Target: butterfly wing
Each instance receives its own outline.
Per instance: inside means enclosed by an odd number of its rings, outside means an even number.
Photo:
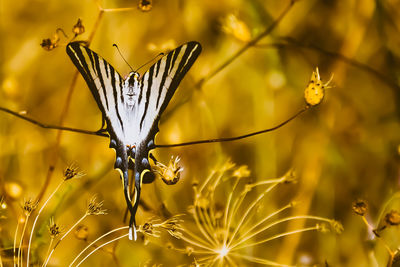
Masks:
[[[134,214],[129,192],[128,167],[128,154],[126,146],[124,142],[124,127],[127,127],[126,112],[124,105],[123,85],[124,81],[118,72],[105,60],[96,53],[79,42],[73,42],[67,45],[67,53],[85,80],[93,95],[106,121],[107,125],[107,131],[110,136],[110,147],[116,149],[116,161],[114,167],[120,171],[123,181],[125,198],[130,212]]]
[[[154,148],[154,138],[158,131],[158,125],[161,114],[164,111],[181,81],[193,64],[201,52],[201,45],[196,42],[189,42],[175,49],[164,56],[153,65],[143,75],[141,81],[135,123],[137,123],[135,129],[139,129],[139,137],[140,143],[137,144],[135,156],[135,183],[134,210],[136,211],[140,195],[141,186],[146,175],[152,176],[152,174],[148,158],[150,150]]]

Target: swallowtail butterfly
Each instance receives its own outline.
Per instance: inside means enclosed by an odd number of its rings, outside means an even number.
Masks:
[[[142,76],[134,71],[130,72],[126,79],[122,78],[118,72],[105,60],[96,53],[85,46],[80,42],[72,42],[67,45],[67,53],[85,80],[94,97],[106,123],[106,130],[110,137],[110,147],[116,149],[116,159],[114,167],[120,171],[126,202],[131,215],[129,226],[129,238],[137,240],[135,214],[138,207],[142,183],[152,182],[154,178],[149,161],[150,150],[155,148],[154,141],[155,135],[159,131],[158,125],[161,114],[166,108],[176,89],[201,52],[201,45],[196,42],[190,42],[182,45],[165,55],[153,65]],[[128,168],[133,164],[135,182],[133,198],[131,198],[129,186]]]

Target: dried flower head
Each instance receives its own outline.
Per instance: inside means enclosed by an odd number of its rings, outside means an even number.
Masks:
[[[178,217],[182,216],[180,215],[176,215],[172,217],[163,222],[164,223],[159,224],[159,228],[160,227],[164,229],[172,236],[178,239],[180,239],[180,238],[182,234],[181,232],[182,228],[181,223],[184,221]]]
[[[157,219],[150,219],[150,221],[145,223],[141,226],[139,226],[139,230],[137,230],[141,232],[145,235],[149,236],[158,237],[160,236],[160,232],[158,231],[154,225],[158,225],[154,223],[158,221]]]
[[[180,224],[183,221],[177,217],[181,216],[182,215],[176,215],[162,222],[158,219],[153,218],[148,221],[141,226],[139,226],[139,230],[138,231],[143,233],[144,235],[149,236],[156,237],[160,237],[160,229],[166,230],[170,235],[178,239],[180,238],[181,234],[181,230],[182,228]]]
[[[239,40],[245,42],[247,42],[251,40],[251,34],[247,26],[244,22],[240,20],[233,14],[230,14],[224,18],[222,24],[222,29],[224,32],[233,36]]]
[[[321,81],[318,67],[317,66],[316,71],[313,71],[310,81],[304,92],[304,94],[305,100],[308,105],[313,106],[320,104],[324,97],[326,88],[330,88],[329,84],[334,76],[332,75],[329,81],[324,84]]]
[[[53,36],[53,38],[47,38],[42,40],[41,47],[48,51],[50,51],[58,47],[60,39],[59,32],[61,32],[67,39],[68,37],[62,29],[58,28]]]
[[[240,178],[249,177],[251,173],[250,170],[249,170],[247,165],[243,165],[241,166],[234,171],[232,176],[235,177]]]
[[[85,32],[85,28],[82,23],[82,20],[79,18],[76,24],[73,26],[72,31],[74,33],[75,37],[84,33]]]
[[[368,206],[366,201],[361,199],[354,201],[352,205],[352,209],[357,215],[364,216],[367,210]]]
[[[400,224],[400,214],[399,212],[395,210],[391,210],[390,212],[385,215],[384,220],[387,225],[395,226]]]
[[[152,0],[139,0],[138,7],[141,11],[146,12],[150,11],[152,8]]]
[[[74,234],[77,239],[87,241],[87,239],[89,232],[89,228],[85,225],[81,224],[83,225],[78,225],[74,233]]]
[[[24,211],[25,216],[29,216],[38,206],[38,201],[32,200],[34,199],[29,198],[28,200],[24,200],[22,207]]]
[[[55,223],[54,218],[55,217],[51,217],[50,220],[48,228],[51,238],[56,238],[62,231],[60,226]]]
[[[172,156],[167,166],[159,162],[156,163],[156,168],[158,168],[154,171],[156,172],[160,175],[162,179],[167,185],[171,185],[175,184],[179,181],[180,177],[180,174],[183,170],[183,168],[177,165],[179,164],[180,158],[178,157],[175,158],[175,160]]]
[[[76,164],[72,164],[69,166],[64,170],[63,177],[64,180],[69,180],[73,178],[79,178],[85,175],[85,173],[80,171],[78,171],[78,166],[74,165]]]
[[[96,196],[93,196],[89,201],[87,208],[86,214],[89,215],[102,215],[107,214],[106,211],[107,211],[106,209],[102,209],[103,203],[103,201],[97,202],[96,201]]]

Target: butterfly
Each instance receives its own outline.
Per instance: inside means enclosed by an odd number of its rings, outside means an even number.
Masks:
[[[66,51],[74,64],[85,80],[103,115],[103,127],[105,120],[106,126],[105,130],[110,136],[110,147],[116,150],[116,157],[114,168],[120,171],[126,203],[131,215],[129,223],[129,239],[137,239],[135,214],[138,208],[142,183],[151,183],[155,178],[149,162],[150,151],[155,148],[154,139],[159,130],[158,125],[162,112],[164,111],[181,81],[198,57],[202,49],[200,43],[192,41],[182,45],[166,54],[148,69],[142,76],[137,72],[133,71],[129,73],[125,79],[103,58],[80,42],[72,42],[67,45]],[[128,169],[133,167],[134,179],[134,193],[131,197],[129,181]]]

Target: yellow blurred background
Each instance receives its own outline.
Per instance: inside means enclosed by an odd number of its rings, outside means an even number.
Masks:
[[[291,168],[296,172],[297,184],[279,185],[262,206],[272,212],[293,200],[299,203],[287,215],[313,215],[336,220],[343,224],[344,231],[340,234],[312,231],[291,235],[241,251],[248,256],[264,258],[277,263],[291,265],[342,266],[386,266],[390,257],[387,247],[393,252],[400,247],[399,226],[387,227],[378,238],[352,210],[352,203],[359,198],[369,203],[365,218],[374,229],[381,226],[384,215],[391,210],[398,210],[400,136],[399,117],[400,89],[398,82],[400,71],[400,1],[345,0],[337,1],[300,0],[292,4],[287,0],[219,0],[192,0],[150,1],[151,9],[146,12],[138,8],[139,0],[100,1],[88,0],[81,1],[5,0],[1,3],[0,82],[0,106],[18,112],[47,124],[60,125],[96,131],[101,127],[101,114],[84,80],[79,76],[71,92],[71,84],[76,70],[65,51],[65,46],[73,35],[72,28],[80,17],[86,31],[75,40],[87,40],[94,34],[90,47],[108,61],[124,76],[131,71],[112,45],[115,42],[134,70],[160,53],[192,40],[202,43],[203,51],[179,87],[161,120],[155,144],[168,144],[203,139],[234,136],[272,127],[287,119],[305,106],[303,95],[313,71],[318,66],[323,83],[334,75],[323,102],[276,131],[233,142],[155,149],[156,158],[166,165],[172,156],[179,156],[184,170],[178,184],[170,186],[157,179],[153,184],[143,185],[141,198],[150,209],[140,207],[136,217],[140,225],[155,216],[163,221],[172,215],[187,213],[194,200],[193,183],[201,184],[211,172],[220,169],[229,159],[238,166],[246,165],[250,171],[249,182],[253,183],[282,176]],[[43,211],[35,231],[32,252],[32,264],[44,262],[49,236],[46,230],[51,216],[66,230],[84,214],[89,199],[96,194],[98,200],[103,200],[107,215],[90,216],[82,222],[88,229],[87,241],[79,240],[73,233],[62,241],[49,262],[49,266],[66,266],[90,242],[109,230],[126,225],[123,219],[126,207],[118,172],[113,169],[115,156],[107,138],[62,131],[57,146],[58,131],[39,127],[5,113],[0,112],[0,193],[5,204],[0,215],[0,236],[1,255],[4,266],[11,266],[14,235],[24,200],[37,197],[43,189],[47,176],[50,180],[39,207],[61,181],[64,169],[73,163],[87,175],[64,183]],[[171,266],[195,264],[202,254],[182,252],[168,248],[168,242],[186,248],[185,241],[164,235],[150,242],[122,239],[93,254],[82,266]],[[212,74],[233,55],[273,25],[284,11],[288,11],[272,32],[251,46],[218,73]],[[52,38],[57,28],[63,29],[69,38],[59,33],[58,47],[48,52],[39,45],[43,39]],[[307,226],[308,221],[294,220],[273,230],[271,236]],[[215,197],[223,199],[232,191],[232,184],[222,184]],[[257,266],[256,262],[232,256],[238,266]],[[233,262],[219,261],[211,264],[229,266]]]

